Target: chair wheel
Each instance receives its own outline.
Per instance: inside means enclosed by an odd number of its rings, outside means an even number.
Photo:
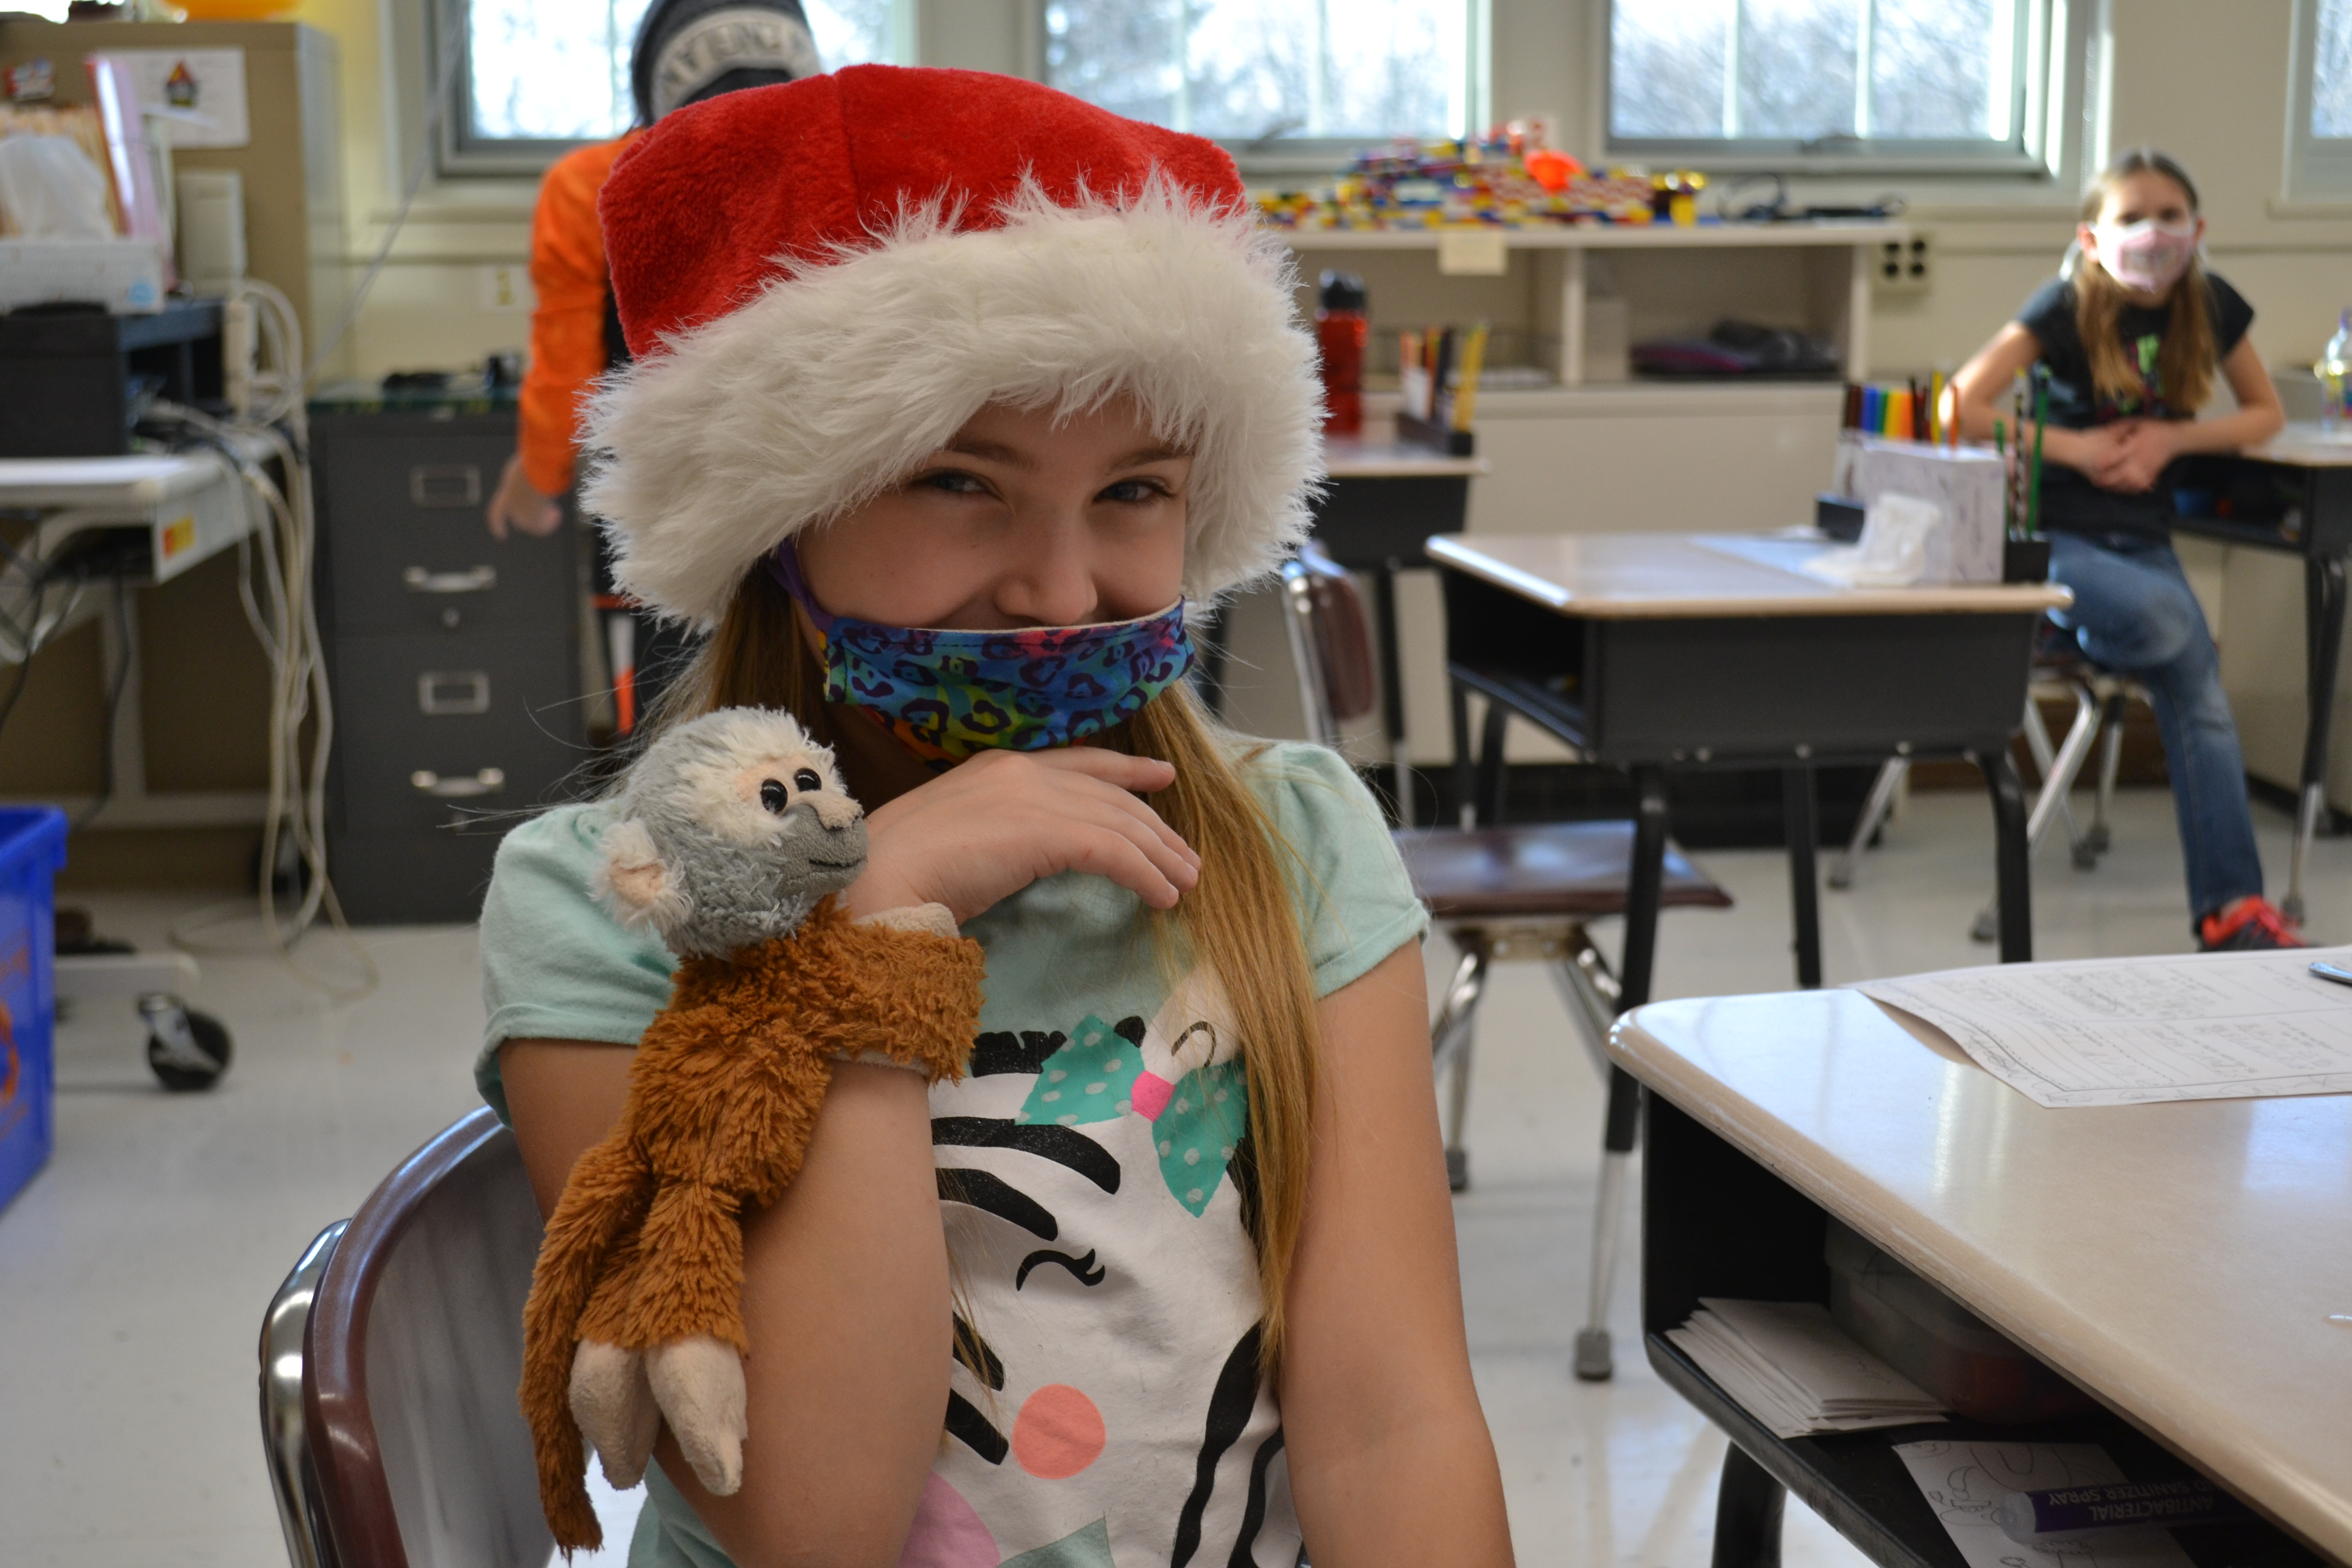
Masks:
[[[1469,1184],[1466,1150],[1448,1149],[1445,1152],[1446,1168],[1450,1192],[1460,1193],[1468,1189]]]
[[[211,1089],[226,1071],[232,1054],[231,1037],[226,1026],[211,1016],[187,1009],[175,996],[153,995],[140,998],[139,1010],[148,1027],[147,1058],[151,1069],[167,1090],[187,1092]]]
[[[2077,870],[2096,869],[2101,849],[2087,840],[2072,847],[2072,862]]]
[[[2111,847],[2110,828],[2104,825],[2091,826],[2084,834],[2084,846],[2095,855],[2105,854]]]
[[[1999,933],[1999,920],[1996,909],[1988,909],[1980,911],[1970,927],[1969,935],[1971,941],[1983,944],[1990,944],[1997,940]]]
[[[1575,1342],[1573,1370],[1578,1380],[1588,1382],[1610,1381],[1613,1373],[1613,1360],[1611,1337],[1607,1330],[1586,1329],[1578,1331]]]

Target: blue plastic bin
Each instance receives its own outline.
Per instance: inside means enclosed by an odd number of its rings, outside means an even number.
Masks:
[[[47,1160],[53,1144],[54,876],[65,860],[67,820],[61,810],[40,808],[0,808],[0,1207],[4,1207]]]

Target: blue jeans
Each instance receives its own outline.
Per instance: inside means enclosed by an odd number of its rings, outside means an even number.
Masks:
[[[2219,675],[2218,656],[2200,605],[2168,542],[2126,534],[2089,537],[2059,532],[2053,536],[2052,578],[2073,590],[2075,604],[2053,618],[2074,632],[2084,654],[2099,666],[2137,678],[2147,689],[2158,721],[2174,793],[2192,911],[2200,919],[2244,896],[2262,893],[2263,875],[2252,827],[2241,745]]]

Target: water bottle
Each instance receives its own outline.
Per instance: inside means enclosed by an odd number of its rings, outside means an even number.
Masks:
[[[1362,279],[1344,271],[1328,270],[1320,275],[1319,308],[1315,318],[1326,399],[1326,434],[1351,437],[1360,434],[1362,420],[1361,389],[1364,358],[1369,341],[1368,300]]]
[[[2332,436],[2340,432],[2345,419],[2347,374],[2352,374],[2352,310],[2346,310],[2339,317],[2339,327],[2327,343],[2321,358],[2313,367],[2321,390],[2323,430]]]

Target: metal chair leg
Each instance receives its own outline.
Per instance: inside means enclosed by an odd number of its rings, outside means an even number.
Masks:
[[[1622,1221],[1625,1181],[1637,1133],[1641,1090],[1639,1083],[1622,1069],[1612,1066],[1601,1165],[1596,1200],[1587,1325],[1576,1335],[1573,1369],[1580,1381],[1607,1381],[1613,1373],[1613,1357],[1607,1321]]]
[[[2049,808],[2042,804],[2049,795],[2056,757],[2038,704],[2029,694],[2023,728],[2043,784],[2036,798],[2036,810],[2046,815]],[[2068,731],[2070,740],[2087,719],[2095,724],[2095,700],[2086,685],[2077,684],[2073,688],[2077,710]],[[2057,792],[2054,808],[2065,826],[2071,846],[2079,846],[2083,835],[2074,819],[2069,796],[2073,781],[2070,777],[2066,789]]]
[[[1432,1026],[1433,1070],[1442,1074],[1450,1070],[1450,1123],[1445,1141],[1445,1155],[1450,1190],[1461,1193],[1468,1184],[1465,1136],[1475,1016],[1481,1001],[1491,962],[1491,948],[1483,931],[1465,928],[1453,933],[1463,952],[1446,989],[1438,1017]]]
[[[2111,848],[2110,817],[2120,765],[2126,698],[2122,691],[2112,691],[2105,698],[2102,744],[2092,826],[2084,837],[2095,865],[2096,857]]]
[[[2072,829],[2072,817],[2065,799],[2081,770],[2099,730],[2097,703],[2087,688],[2077,688],[2077,713],[2055,755],[2043,763],[2037,750],[2037,762],[2042,763],[2044,782],[2032,805],[2027,826],[2027,855],[2039,847],[2053,817],[2063,813]],[[1979,911],[1969,930],[1972,941],[1992,943],[1999,934],[1998,896]],[[2039,731],[2046,746],[2047,737],[2030,699],[2028,706],[2028,742]]]
[[[1888,816],[1894,801],[1907,773],[1908,760],[1898,756],[1884,762],[1849,842],[1832,866],[1827,879],[1830,888],[1842,890],[1851,889],[1859,857]]]

